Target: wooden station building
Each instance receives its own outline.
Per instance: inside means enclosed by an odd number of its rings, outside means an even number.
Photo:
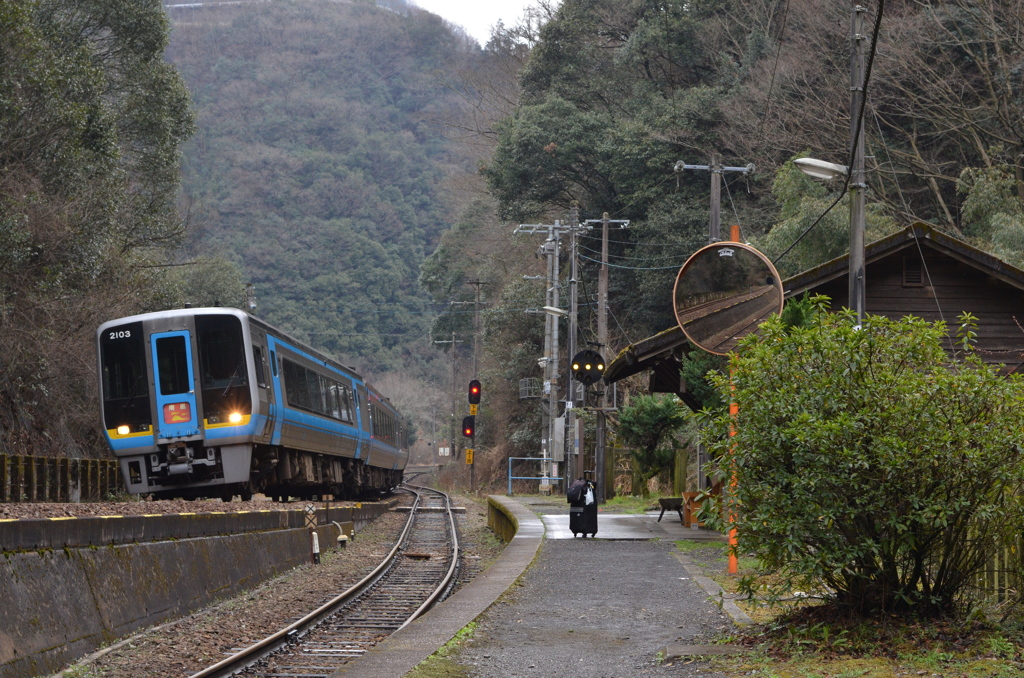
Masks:
[[[958,316],[966,310],[977,318],[977,351],[987,363],[1004,365],[1003,373],[1024,370],[1024,272],[924,222],[918,222],[901,231],[866,246],[866,313],[896,318],[912,315],[930,321],[945,320],[954,334]],[[650,370],[650,392],[676,393],[688,406],[696,410],[698,405],[680,375],[681,358],[694,349],[677,326],[625,347],[608,366],[604,378],[609,383]],[[836,309],[848,306],[848,256],[844,255],[783,281],[786,299],[806,293],[827,295]]]

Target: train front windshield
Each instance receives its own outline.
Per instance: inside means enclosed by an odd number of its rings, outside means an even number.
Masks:
[[[102,372],[103,406],[105,425],[108,429],[128,426],[128,432],[147,431],[152,423],[152,419],[143,327],[141,321],[108,328],[100,337]]]
[[[226,422],[232,413],[251,414],[251,404],[245,348],[240,319],[234,316],[222,315],[198,315],[195,319],[199,356],[200,376],[204,414],[209,423]]]

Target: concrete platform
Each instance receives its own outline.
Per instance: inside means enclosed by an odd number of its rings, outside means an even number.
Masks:
[[[706,530],[686,528],[676,519],[671,521],[667,514],[660,522],[656,521],[660,511],[643,514],[619,514],[599,512],[596,539],[617,540],[645,540],[652,539],[718,541],[726,541],[725,537],[719,533]],[[569,528],[569,516],[565,514],[544,514],[542,518],[548,539],[570,539],[583,537],[574,537]]]
[[[516,499],[496,495],[494,499],[515,516],[518,526],[515,536],[504,550],[498,560],[460,591],[372,649],[361,659],[338,669],[330,678],[381,678],[385,676],[402,676],[436,651],[464,627],[483,613],[522,575],[533,561],[544,538],[560,540],[574,539],[568,528],[568,512],[538,515],[536,511],[561,510],[560,504],[550,501],[529,501],[521,503]],[[597,537],[593,541],[609,540],[628,541],[692,539],[706,541],[726,541],[726,537],[718,533],[687,528],[667,515],[658,523],[659,510],[645,514],[619,514],[599,512]]]
[[[515,517],[518,527],[515,535],[494,563],[458,592],[404,628],[377,645],[356,662],[339,668],[330,678],[377,678],[402,676],[436,651],[495,602],[522,574],[533,561],[544,537],[544,525],[536,515],[514,500],[495,495],[494,500],[500,503]]]

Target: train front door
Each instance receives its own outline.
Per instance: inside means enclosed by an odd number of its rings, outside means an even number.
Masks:
[[[197,410],[190,334],[187,330],[152,334],[151,341],[156,390],[158,439],[184,438],[200,434],[199,415]]]

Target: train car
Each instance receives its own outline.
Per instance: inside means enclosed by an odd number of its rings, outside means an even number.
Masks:
[[[103,429],[131,494],[151,494],[156,498],[243,497],[259,491],[277,500],[292,497],[306,499],[329,494],[337,498],[357,498],[381,493],[399,485],[409,457],[406,425],[398,410],[355,372],[241,310],[225,308],[188,308],[120,318],[100,325],[97,336]]]

